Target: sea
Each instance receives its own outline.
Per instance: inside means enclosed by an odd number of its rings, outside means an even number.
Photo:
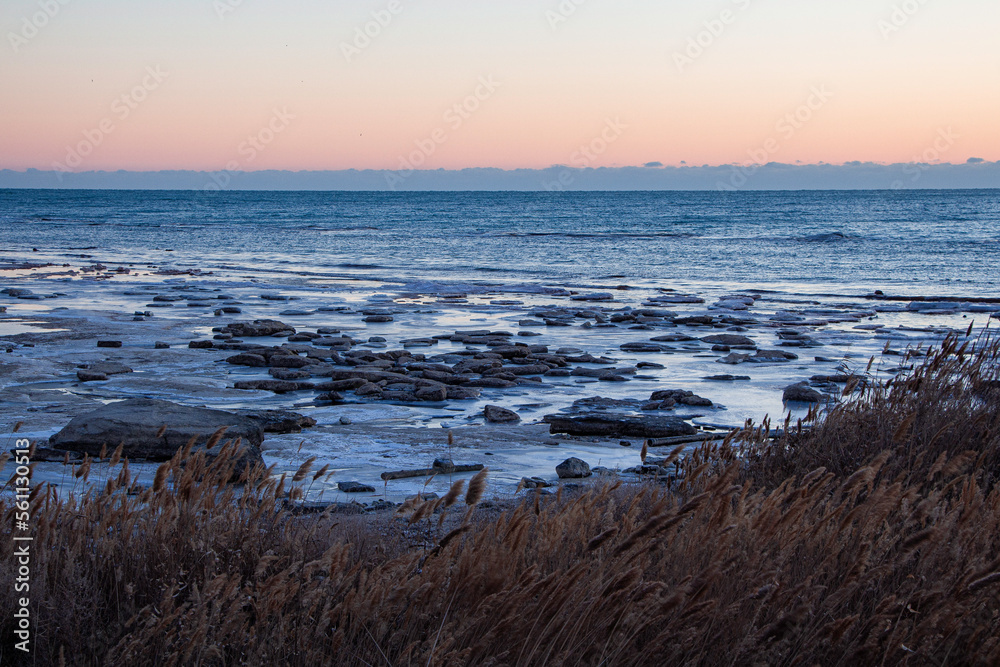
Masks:
[[[0,190],[0,244],[8,252],[29,252],[34,246],[54,256],[93,252],[159,264],[169,249],[171,264],[211,271],[251,270],[266,275],[296,274],[410,283],[574,288],[625,282],[656,288],[759,289],[857,294],[876,290],[967,296],[996,294],[1000,283],[1000,190],[907,191],[490,193],[211,192]]]

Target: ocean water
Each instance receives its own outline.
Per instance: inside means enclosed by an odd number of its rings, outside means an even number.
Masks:
[[[540,193],[386,193],[23,191],[0,190],[0,245],[9,252],[24,252],[41,245],[49,256],[103,253],[162,265],[166,258],[174,265],[212,270],[247,269],[276,276],[293,273],[403,282],[473,283],[574,287],[627,282],[652,287],[712,287],[853,293],[875,290],[974,296],[997,293],[1000,279],[1000,191]]]

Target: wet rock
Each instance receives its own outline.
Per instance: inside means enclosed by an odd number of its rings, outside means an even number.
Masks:
[[[207,341],[190,341],[188,345],[189,349],[213,349],[214,345],[213,341],[209,340]]]
[[[273,354],[268,360],[268,365],[274,368],[284,368],[299,369],[311,365],[313,362],[307,358],[295,355],[287,354]]]
[[[353,422],[349,417],[343,416],[338,419],[340,425],[351,425]]]
[[[106,361],[100,362],[86,366],[85,369],[94,373],[104,374],[110,376],[115,375],[132,373],[133,369],[125,365],[115,362]]]
[[[108,376],[103,373],[86,370],[77,370],[77,378],[82,382],[104,381],[108,380]]]
[[[551,486],[545,479],[538,477],[523,477],[521,480],[521,486],[524,488],[529,490],[547,488]]]
[[[269,375],[275,379],[284,380],[303,380],[311,378],[309,371],[283,368],[269,368]]]
[[[170,343],[161,341],[157,341],[155,342],[154,343],[154,349],[168,349],[171,347]]]
[[[632,342],[632,343],[621,344],[620,349],[626,352],[639,353],[653,353],[666,351],[671,349],[666,346],[655,343]]]
[[[280,394],[314,388],[313,384],[307,382],[270,379],[272,380],[259,380],[239,381],[235,383],[234,388],[241,390],[260,390],[269,391]]]
[[[167,461],[191,439],[195,439],[195,451],[203,450],[209,439],[220,428],[227,427],[222,442],[240,438],[242,449],[236,470],[238,475],[245,467],[262,462],[260,447],[263,437],[263,430],[259,422],[242,416],[224,411],[184,406],[162,400],[142,398],[108,404],[90,413],[75,418],[65,427],[48,440],[53,448],[84,452],[96,457],[104,446],[110,452],[123,442],[123,455],[132,460]],[[210,458],[219,450],[217,445]]]
[[[722,375],[709,376],[702,379],[708,381],[727,382],[744,381],[751,381],[751,376],[737,376],[726,374]]]
[[[251,322],[237,322],[231,323],[222,328],[221,332],[226,333],[230,333],[237,337],[266,337],[287,332],[291,334],[297,333],[294,328],[277,320],[265,320],[255,320]]]
[[[748,360],[755,363],[776,362],[786,362],[799,359],[796,354],[779,350],[760,350]]]
[[[499,406],[491,405],[484,406],[484,415],[487,422],[494,423],[509,423],[518,422],[522,419],[516,412]]]
[[[374,493],[376,489],[372,486],[363,484],[356,481],[351,481],[349,482],[338,482],[338,490],[344,493]]]
[[[783,402],[823,403],[827,398],[825,395],[812,388],[807,383],[803,382],[788,386],[784,389],[783,396]]]
[[[592,473],[590,466],[584,461],[578,458],[573,457],[566,460],[556,466],[556,473],[560,479],[577,479],[590,477]]]
[[[317,422],[313,418],[288,410],[254,410],[247,409],[236,411],[236,414],[256,421],[266,433],[284,434],[301,432],[305,428],[315,426]]]
[[[656,416],[657,417],[619,415],[600,413],[574,417],[559,415],[550,415],[543,418],[543,422],[550,424],[551,434],[561,433],[584,436],[660,438],[696,434],[696,428],[679,418]]]
[[[698,407],[710,407],[714,404],[711,400],[697,395],[690,391],[680,390],[664,390],[651,393],[650,401],[673,401],[679,404]]]
[[[363,321],[367,323],[387,323],[395,321],[392,315],[370,315],[363,318]]]
[[[102,348],[122,348],[122,341],[116,340],[98,340],[97,343],[97,347]]]
[[[447,389],[447,400],[474,400],[479,398],[481,394],[480,388],[460,387],[449,386]]]
[[[230,364],[251,367],[267,367],[267,360],[261,355],[250,353],[241,353],[226,359],[226,362]]]
[[[756,346],[754,340],[748,337],[734,334],[718,334],[701,338],[701,340],[706,343],[725,346]]]
[[[357,389],[369,383],[368,380],[361,378],[349,378],[351,379],[337,380],[317,384],[316,388],[321,391],[348,391]]]
[[[442,402],[448,399],[448,389],[444,386],[436,386],[432,387],[428,387],[418,388],[414,394],[417,399],[428,402]]]
[[[361,397],[380,397],[383,392],[382,387],[374,383],[365,381],[366,383],[355,390],[355,395]]]

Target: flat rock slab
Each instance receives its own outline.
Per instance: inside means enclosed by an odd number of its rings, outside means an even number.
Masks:
[[[106,405],[92,412],[72,419],[68,425],[48,439],[52,448],[86,453],[96,457],[106,445],[108,453],[114,451],[119,443],[123,443],[123,455],[131,460],[166,461],[195,437],[195,451],[203,449],[209,438],[221,427],[228,428],[221,442],[241,438],[242,453],[237,466],[237,472],[262,461],[260,445],[263,439],[263,428],[257,420],[224,411],[184,406],[162,400],[142,398],[122,401]],[[164,433],[158,433],[165,426]]]
[[[552,434],[561,433],[583,436],[617,437],[626,436],[648,438],[661,438],[695,434],[696,430],[692,425],[679,418],[669,417],[646,417],[597,413],[578,417],[550,415],[543,418],[543,422],[548,423]]]
[[[355,481],[350,481],[348,482],[338,482],[338,490],[344,493],[375,493],[375,487]]]

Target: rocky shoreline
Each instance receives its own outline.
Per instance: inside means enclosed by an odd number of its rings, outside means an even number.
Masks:
[[[155,461],[179,442],[199,405],[238,416],[230,431],[280,475],[311,453],[334,469],[322,488],[332,493],[403,498],[418,485],[375,491],[380,473],[403,458],[419,469],[445,450],[439,426],[447,426],[466,447],[461,458],[491,467],[494,477],[514,488],[558,482],[558,467],[575,458],[607,475],[643,475],[637,453],[622,447],[648,439],[711,438],[743,424],[747,412],[732,415],[732,403],[768,393],[767,405],[802,412],[907,369],[909,358],[951,333],[998,315],[999,305],[985,298],[915,300],[904,304],[881,293],[797,303],[793,296],[752,289],[710,296],[667,289],[558,290],[506,299],[490,292],[379,294],[375,289],[340,291],[306,281],[264,288],[197,273],[162,278],[162,272],[102,266],[55,272],[49,266],[16,264],[0,272],[0,378],[0,421],[9,431],[18,420],[52,459],[60,452],[96,454],[122,440],[121,428],[102,431],[105,443],[79,436],[89,428],[98,434],[101,410],[145,414],[131,400],[177,401],[149,423],[130,456]],[[149,456],[152,437],[162,425],[180,429],[159,443],[156,456]],[[208,420],[197,433],[204,440],[222,424]],[[294,452],[290,438],[305,427],[304,442]],[[718,371],[735,366],[750,369],[753,376]],[[866,369],[869,358],[881,352],[879,365]],[[250,424],[261,424],[259,440]],[[54,468],[49,479],[66,475]]]

